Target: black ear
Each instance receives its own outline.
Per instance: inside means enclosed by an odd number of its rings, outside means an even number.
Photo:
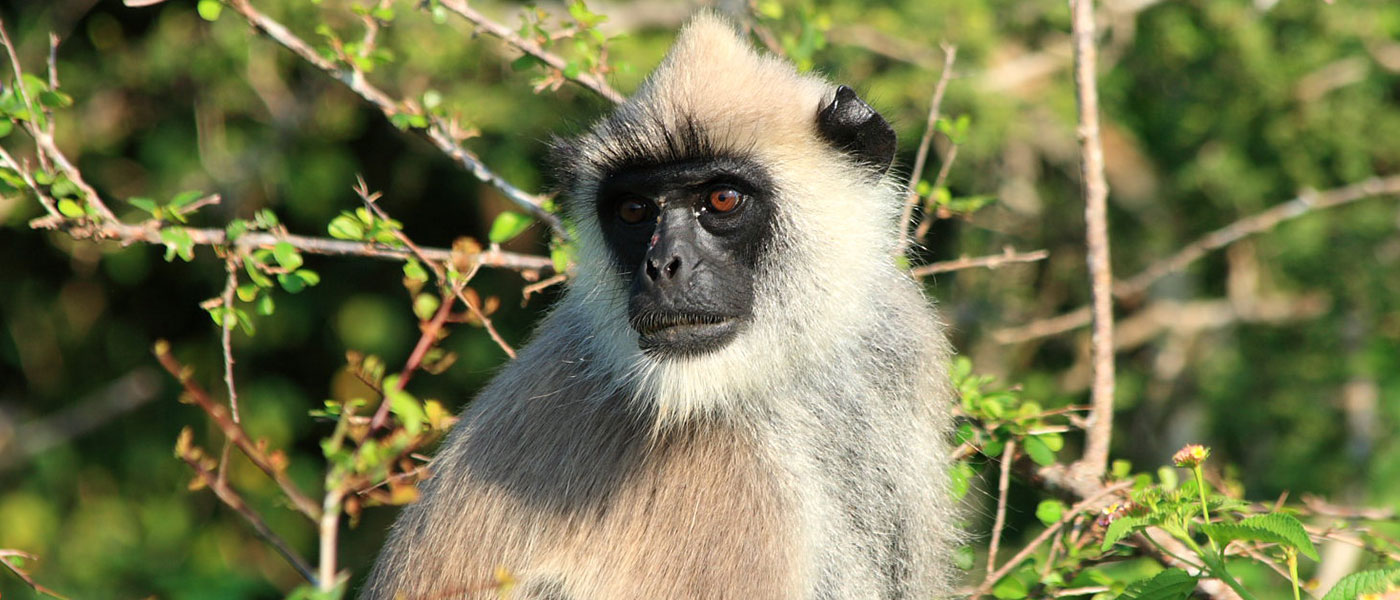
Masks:
[[[832,101],[818,113],[818,131],[829,143],[863,163],[873,167],[883,174],[891,165],[896,148],[896,135],[889,123],[871,107],[857,96],[852,88],[843,85],[838,88]]]

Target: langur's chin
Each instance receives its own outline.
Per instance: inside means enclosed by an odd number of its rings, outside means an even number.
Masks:
[[[742,330],[744,324],[741,319],[721,317],[710,315],[669,315],[665,317],[643,320],[634,320],[632,326],[639,333],[638,346],[649,357],[662,360],[698,357],[718,351],[728,346]]]

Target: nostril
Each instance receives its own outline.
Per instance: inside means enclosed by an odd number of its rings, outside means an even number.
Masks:
[[[669,279],[673,279],[682,266],[679,257],[673,257],[666,267],[666,277]]]
[[[645,266],[645,272],[648,278],[652,281],[656,281],[660,278],[660,273],[654,260],[648,259],[647,258]]]

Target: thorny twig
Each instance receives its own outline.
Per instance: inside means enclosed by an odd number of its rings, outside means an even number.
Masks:
[[[907,196],[900,222],[901,226],[899,240],[896,250],[896,254],[901,254],[907,250],[909,243],[909,229],[912,224],[914,207],[918,202],[917,184],[922,173],[941,109],[941,105],[948,81],[951,79],[958,46],[944,43],[942,46],[945,58],[942,72],[934,90],[925,127],[906,188]]]
[[[487,17],[461,0],[438,0],[442,6],[472,23],[479,29],[505,42],[509,45],[539,60],[557,71],[564,77],[614,103],[622,103],[626,98],[611,86],[601,77],[595,74],[582,72],[572,78],[564,74],[568,66],[567,61],[558,55],[550,52],[533,41],[522,38],[512,29]]]
[[[189,371],[171,354],[168,342],[161,340],[155,345],[154,352],[161,365],[182,384],[188,395],[215,423],[225,435],[248,457],[251,462],[275,481],[297,510],[315,522],[321,518],[321,510],[287,475],[285,469],[275,464],[238,424],[232,421],[224,408],[213,401],[206,392],[193,380]]]
[[[228,0],[228,4],[252,26],[295,54],[301,59],[332,77],[377,108],[387,117],[406,112],[411,112],[409,108],[367,81],[362,71],[352,64],[338,65],[322,56],[310,45],[280,23],[253,7],[248,0]],[[428,122],[426,127],[414,130],[426,136],[439,150],[445,153],[479,180],[496,188],[514,203],[548,225],[558,237],[565,240],[569,237],[558,217],[543,208],[544,198],[526,192],[514,186],[489,169],[480,158],[460,144],[451,133],[452,128],[441,119],[433,115],[424,115]]]
[[[317,585],[317,578],[310,565],[287,544],[242,498],[227,482],[222,473],[216,474],[209,470],[201,459],[201,453],[191,446],[188,438],[189,430],[185,429],[177,446],[177,454],[195,473],[201,483],[208,486],[223,503],[231,508],[246,520],[257,535],[267,542],[308,582]]]

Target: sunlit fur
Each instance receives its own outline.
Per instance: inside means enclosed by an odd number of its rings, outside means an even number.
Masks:
[[[580,138],[561,144],[559,159],[569,215],[577,226],[578,269],[568,291],[528,344],[470,407],[433,464],[422,501],[405,509],[362,595],[366,598],[490,597],[498,566],[516,582],[510,593],[519,598],[928,598],[947,590],[955,517],[944,489],[949,403],[948,348],[940,326],[918,287],[893,261],[901,199],[897,183],[841,153],[818,136],[815,117],[837,88],[772,57],[760,56],[721,18],[701,14],[683,30],[668,56],[630,100]],[[694,358],[652,358],[642,353],[625,314],[628,287],[602,238],[595,205],[597,184],[609,170],[633,164],[721,155],[748,157],[763,166],[776,183],[774,231],[758,266],[752,322],[730,345]]]

